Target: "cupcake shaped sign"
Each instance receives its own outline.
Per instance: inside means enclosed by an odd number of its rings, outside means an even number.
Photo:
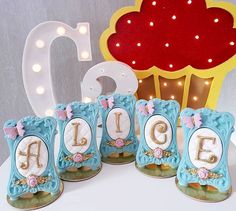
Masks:
[[[183,107],[190,107],[194,108],[205,107],[215,108],[223,80],[229,71],[233,70],[236,65],[236,6],[230,3],[218,2],[211,0],[181,0],[177,1],[173,0],[137,0],[135,6],[122,8],[114,14],[110,22],[110,26],[102,35],[100,41],[100,47],[104,57],[107,60],[116,60],[124,62],[131,66],[134,70],[139,81],[139,87],[137,94],[139,98],[150,99],[156,97],[167,100],[170,99],[176,99]]]

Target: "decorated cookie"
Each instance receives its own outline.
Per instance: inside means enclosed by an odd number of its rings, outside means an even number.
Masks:
[[[135,134],[134,118],[135,104],[136,100],[133,95],[126,95],[114,94],[110,96],[99,96],[98,101],[99,107],[102,118],[102,122],[103,130],[100,148],[100,151],[102,155],[102,161],[104,162],[116,164],[128,163],[134,161],[136,153],[138,146],[138,141]]]
[[[92,177],[96,175],[101,169],[101,161],[99,152],[97,147],[96,138],[96,133],[98,113],[98,108],[97,104],[89,103],[73,102],[67,105],[60,104],[56,106],[55,112],[55,116],[57,120],[59,126],[60,136],[60,147],[58,156],[57,161],[57,166],[59,173],[61,179],[69,181],[78,181],[87,179]]]
[[[179,152],[178,154],[176,139],[177,123],[179,111],[179,105],[176,101],[172,100],[166,101],[158,99],[153,99],[148,101],[142,100],[137,101],[136,106],[136,111],[139,121],[141,134],[140,135],[140,144],[137,152],[136,159],[136,165],[138,169],[142,172],[151,176],[160,177],[171,177],[175,175],[180,159]]]
[[[17,122],[14,120],[10,120],[5,123],[3,128],[8,145],[10,149],[11,165],[11,169],[7,191],[7,200],[9,204],[16,208],[23,209],[30,209],[42,207],[55,201],[60,195],[63,189],[63,185],[59,178],[54,166],[54,142],[56,131],[56,121],[52,118],[25,117]]]
[[[205,0],[136,0],[134,5],[124,7],[115,12],[111,18],[110,25],[101,35],[100,44],[101,51],[105,59],[109,61],[114,60],[124,62],[132,67],[139,81],[139,87],[137,93],[139,99],[149,99],[157,97],[165,100],[174,99],[178,101],[182,108],[189,107],[197,109],[206,106],[211,108],[215,108],[223,80],[227,73],[235,69],[236,65],[236,6],[227,1]]]
[[[202,200],[214,202],[221,201],[229,197],[231,190],[231,181],[228,168],[227,159],[228,147],[231,134],[234,130],[234,117],[229,113],[218,112],[208,109],[203,109],[195,110],[187,108],[181,112],[181,121],[184,132],[184,147],[183,156],[178,169],[176,181],[178,188],[184,193],[194,198]]]

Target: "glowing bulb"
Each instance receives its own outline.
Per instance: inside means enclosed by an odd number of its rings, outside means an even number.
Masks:
[[[44,87],[40,86],[36,88],[36,93],[40,95],[44,94],[45,90]]]
[[[194,101],[197,101],[198,99],[197,95],[196,97],[195,95],[193,98]]]
[[[139,79],[139,83],[142,83],[144,81],[140,80]]]
[[[187,4],[188,2],[188,4],[192,4],[192,0],[188,0]]]
[[[80,34],[86,34],[87,32],[87,27],[85,26],[80,26],[79,29]]]
[[[39,48],[43,48],[45,45],[44,41],[40,40],[37,40],[36,42],[36,46]]]
[[[182,82],[180,80],[178,83],[179,86],[182,86]]]
[[[149,98],[150,100],[154,98],[153,97],[152,94]]]
[[[232,40],[230,43],[231,46],[234,46],[235,44]]]
[[[54,115],[54,111],[52,109],[48,109],[45,111],[45,115],[48,116],[53,116]]]
[[[154,22],[150,22],[149,24],[150,26],[154,26]]]
[[[34,64],[32,67],[32,70],[35,72],[40,72],[42,67],[40,67],[42,66],[38,64]]]
[[[168,84],[165,82],[164,81],[163,86],[167,87]]]
[[[170,98],[174,100],[175,98],[174,94],[173,96],[172,94]]]
[[[65,28],[63,27],[58,27],[57,30],[57,34],[62,36],[63,35],[65,34]]]
[[[136,64],[136,61],[132,61],[132,64]]]
[[[89,57],[89,53],[87,51],[83,51],[81,54],[81,58],[86,59],[90,58]]]
[[[137,43],[137,46],[140,47],[141,45],[141,43]]]
[[[211,63],[213,62],[213,59],[208,59],[208,62]]]
[[[176,18],[176,15],[173,15],[172,18],[174,20],[176,20],[177,16]]]
[[[157,2],[156,4],[156,1],[153,1],[152,4],[154,6],[156,6]]]
[[[165,43],[165,47],[169,47],[169,43]]]
[[[219,19],[217,18],[213,20],[215,21],[213,22],[218,23],[219,21]]]
[[[92,99],[88,97],[84,97],[83,103],[84,101],[84,103],[88,103],[92,102]]]
[[[200,37],[199,35],[196,35],[195,38],[196,39],[198,40]]]
[[[209,81],[205,81],[205,85],[209,85],[211,83]]]
[[[127,23],[130,24],[131,24],[131,20],[127,20]]]
[[[173,64],[169,64],[169,67],[172,68],[173,68]]]
[[[116,43],[116,47],[120,47],[120,43]]]

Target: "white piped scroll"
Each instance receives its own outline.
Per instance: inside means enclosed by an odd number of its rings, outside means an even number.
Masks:
[[[90,38],[89,23],[78,23],[75,29],[64,23],[55,21],[50,21],[48,22],[44,22],[36,26],[29,34],[26,40],[24,49],[22,65],[23,81],[27,96],[34,112],[37,116],[53,115],[53,110],[51,110],[55,107],[56,101],[53,91],[51,78],[50,57],[50,51],[51,45],[56,38],[64,36],[69,38],[73,40],[77,49],[78,61],[88,61],[92,60]]]
[[[137,91],[138,87],[138,82],[136,77],[131,67],[124,63],[116,61],[106,61],[108,62],[103,62],[96,65],[89,69],[85,75],[83,79],[82,85],[82,90],[83,98],[90,98],[94,102],[97,98],[102,92],[102,87],[98,80],[96,80],[100,77],[105,76],[109,77],[115,81],[116,87],[115,93],[124,94],[124,95],[133,94]]]

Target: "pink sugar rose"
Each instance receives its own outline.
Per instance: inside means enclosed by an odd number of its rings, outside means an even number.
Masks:
[[[205,168],[201,167],[203,168],[199,168],[197,171],[197,174],[200,179],[207,179],[209,175],[209,171]]]
[[[84,161],[83,160],[83,155],[79,153],[77,153],[73,155],[73,161],[77,163]]]
[[[119,138],[115,140],[115,145],[117,148],[121,148],[122,147],[125,145],[124,140],[120,138]]]
[[[163,150],[161,148],[157,147],[158,148],[154,149],[154,154],[153,152],[154,156],[155,157],[159,159],[163,157]]]
[[[37,177],[34,175],[30,175],[27,179],[27,184],[29,187],[33,187],[37,186],[38,182],[37,181]]]

